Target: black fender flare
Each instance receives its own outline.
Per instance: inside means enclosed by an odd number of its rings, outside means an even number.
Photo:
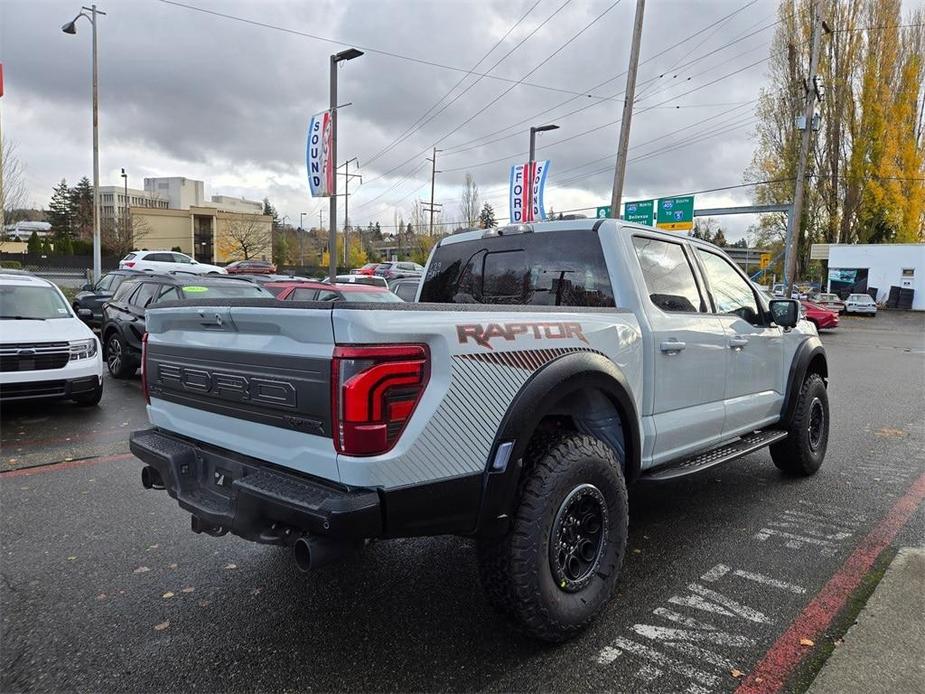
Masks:
[[[594,390],[604,394],[614,406],[621,418],[625,449],[624,474],[628,485],[639,476],[641,461],[641,435],[637,410],[630,387],[624,375],[611,360],[598,352],[582,351],[565,355],[554,360],[534,372],[510,404],[496,435],[483,477],[483,494],[477,529],[480,534],[500,534],[507,530],[509,517],[514,505],[518,484],[523,468],[523,457],[530,440],[542,419],[551,412],[557,402],[573,393]],[[505,470],[493,470],[492,467],[501,444],[513,443]]]
[[[808,372],[818,373],[825,381],[828,377],[828,370],[826,352],[821,340],[818,336],[808,336],[798,347],[791,361],[781,416],[781,425],[787,428],[794,413],[801,388]]]

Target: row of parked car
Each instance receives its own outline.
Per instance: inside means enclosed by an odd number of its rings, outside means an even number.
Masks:
[[[140,252],[126,256],[119,268],[104,275],[95,283],[84,285],[70,302],[54,283],[24,271],[0,270],[0,318],[3,322],[3,334],[0,343],[0,401],[42,398],[67,398],[88,406],[98,403],[102,397],[104,364],[115,378],[128,378],[139,369],[147,308],[168,301],[182,301],[194,298],[275,298],[284,301],[347,301],[368,303],[414,301],[421,274],[389,279],[381,275],[338,275],[335,282],[266,272],[260,266],[251,274],[234,267],[218,273],[203,263],[178,262],[167,271],[163,269],[168,260],[150,259],[151,252]]]

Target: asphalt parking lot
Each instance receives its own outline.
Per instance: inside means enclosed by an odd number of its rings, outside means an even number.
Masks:
[[[491,690],[700,692],[801,690],[849,624],[854,609],[898,547],[923,544],[925,481],[925,315],[884,313],[873,319],[846,317],[838,330],[822,334],[829,354],[832,425],[826,462],[814,478],[782,478],[765,450],[692,478],[637,485],[630,493],[630,539],[618,593],[601,620],[575,641],[554,647],[523,639],[491,611],[482,595],[470,541],[452,537],[374,543],[344,563],[309,574],[299,573],[287,550],[190,533],[188,516],[165,493],[142,490],[138,462],[127,453],[128,432],[146,425],[139,380],[107,381],[101,406],[87,409],[65,403],[4,407],[0,424],[0,590],[3,691],[92,691]]]

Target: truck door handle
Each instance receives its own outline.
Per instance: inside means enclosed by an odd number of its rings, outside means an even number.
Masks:
[[[660,350],[665,353],[672,354],[680,352],[686,348],[686,343],[674,340],[660,342]]]
[[[746,346],[749,342],[747,338],[741,337],[734,337],[729,339],[729,345],[731,349],[740,350]]]

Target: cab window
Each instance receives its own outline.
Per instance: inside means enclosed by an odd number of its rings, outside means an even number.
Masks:
[[[697,248],[696,252],[703,264],[706,277],[717,313],[735,315],[752,324],[760,324],[762,319],[754,292],[751,286],[732,266],[727,260],[713,253]]]
[[[130,303],[135,306],[142,308],[147,307],[158,293],[161,288],[161,285],[154,283],[147,282],[142,284],[132,297]]]
[[[643,236],[635,236],[633,243],[650,299],[655,306],[667,312],[706,312],[706,307],[698,289],[692,269],[681,244]]]

